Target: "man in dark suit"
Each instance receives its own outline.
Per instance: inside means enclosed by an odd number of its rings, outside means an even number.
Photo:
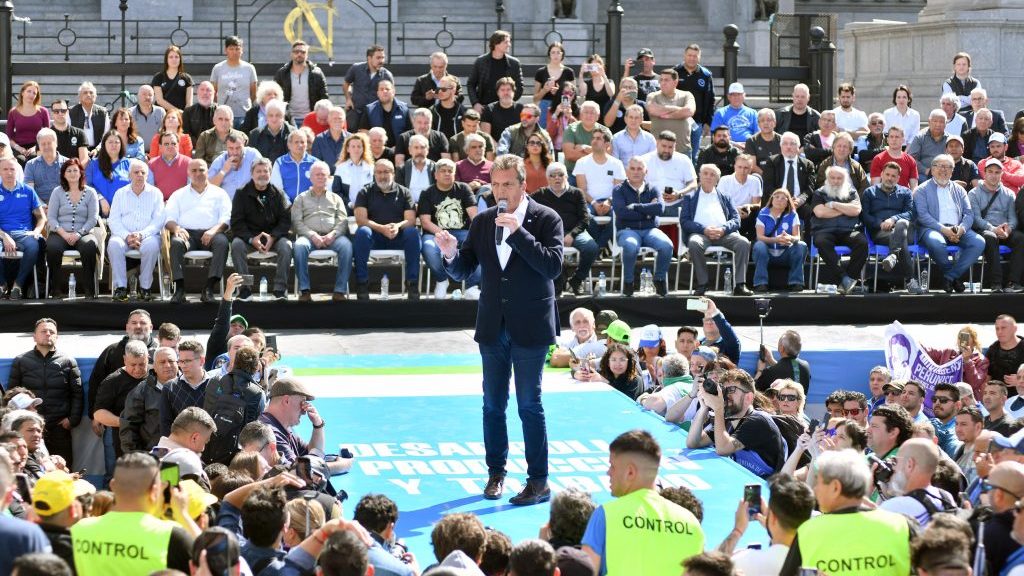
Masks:
[[[816,169],[811,161],[799,156],[800,139],[791,132],[787,132],[782,135],[780,143],[781,154],[772,156],[764,169],[763,180],[763,188],[765,192],[762,196],[762,206],[765,205],[774,190],[781,188],[788,189],[794,199],[798,214],[802,222],[809,222],[812,215],[808,201],[815,188]],[[809,226],[802,226],[802,233],[805,239],[809,237]]]
[[[90,82],[86,81],[81,84],[78,92],[79,96],[79,103],[70,108],[69,115],[71,124],[85,132],[88,146],[91,151],[98,147],[104,134],[111,128],[107,110],[102,106],[96,105],[96,98],[97,94],[95,86]]]
[[[548,451],[545,420],[541,397],[541,377],[547,350],[559,332],[558,314],[555,300],[554,281],[561,273],[563,254],[563,227],[558,213],[526,197],[524,160],[516,156],[504,155],[495,160],[491,173],[493,194],[500,206],[486,210],[472,220],[467,240],[457,250],[457,239],[443,229],[435,238],[449,275],[457,281],[464,280],[480,266],[482,278],[475,337],[482,355],[484,397],[483,424],[489,479],[483,493],[485,499],[498,499],[502,495],[506,470],[508,442],[505,412],[507,404],[510,372],[515,368],[518,409],[523,428],[528,477],[525,489],[509,500],[512,505],[529,505],[549,500],[548,475]],[[508,203],[503,211],[500,203]]]
[[[989,100],[985,88],[977,87],[970,92],[970,106],[958,113],[965,118],[965,125],[964,132],[974,127],[974,118],[978,111],[982,109],[988,109]],[[992,117],[991,129],[997,132],[1007,133],[1008,129],[1003,111],[990,109]]]

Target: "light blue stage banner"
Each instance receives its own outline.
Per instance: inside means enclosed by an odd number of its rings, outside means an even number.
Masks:
[[[550,514],[548,504],[514,508],[506,500],[520,489],[526,477],[521,428],[513,394],[508,407],[508,430],[511,443],[505,496],[496,502],[480,497],[488,476],[485,463],[480,396],[356,398],[318,398],[315,403],[327,423],[326,449],[330,452],[341,446],[351,449],[357,457],[351,473],[334,479],[335,487],[346,489],[351,499],[345,503],[345,516],[350,518],[360,497],[368,493],[383,493],[394,499],[400,511],[396,533],[410,546],[423,568],[434,561],[429,535],[435,522],[445,513],[472,512],[480,516],[484,524],[506,533],[515,541],[536,536]],[[649,430],[661,442],[663,457],[659,481],[662,486],[686,486],[703,501],[707,547],[715,548],[733,527],[733,519],[745,485],[764,483],[729,459],[717,456],[712,450],[685,450],[685,432],[638,408],[634,402],[614,390],[592,392],[548,393],[544,397],[549,443],[549,482],[554,492],[572,485],[590,493],[598,504],[611,499],[607,475],[609,443],[619,434],[635,427]],[[767,543],[767,534],[754,522],[744,541]],[[311,429],[305,419],[297,432],[307,438]]]

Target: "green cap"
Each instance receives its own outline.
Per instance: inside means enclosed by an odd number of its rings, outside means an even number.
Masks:
[[[629,344],[631,329],[628,324],[621,320],[615,320],[608,325],[608,328],[601,332],[614,340],[621,343]]]

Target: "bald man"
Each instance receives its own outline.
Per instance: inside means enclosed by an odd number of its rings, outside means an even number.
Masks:
[[[955,499],[947,492],[932,485],[931,481],[937,467],[940,456],[938,447],[931,441],[919,438],[912,438],[901,446],[897,454],[897,462],[893,476],[889,483],[889,490],[896,496],[882,502],[880,509],[901,513],[918,522],[923,529],[931,520],[930,509],[943,510],[955,507]],[[931,506],[925,507],[925,498],[930,502]]]
[[[1014,505],[1020,495],[1024,495],[1024,464],[1013,461],[1005,461],[993,467],[987,480],[991,488],[987,494],[988,502],[994,514],[985,524],[984,539],[986,557],[989,561],[988,574],[999,574],[1003,569],[1009,556],[1022,546],[1011,537],[1015,513]]]

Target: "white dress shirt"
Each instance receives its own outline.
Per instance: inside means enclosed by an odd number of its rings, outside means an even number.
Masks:
[[[727,223],[727,219],[717,195],[714,191],[708,193],[699,188],[694,194],[698,194],[697,203],[697,207],[694,218],[695,222],[705,227],[714,226],[721,227]]]
[[[508,229],[499,227],[502,231],[502,240],[501,244],[496,246],[500,265],[503,270],[506,267],[512,253],[512,247],[507,243],[508,237]],[[512,213],[516,218],[519,226],[522,227],[525,217],[528,200],[524,197],[520,202],[516,210]]]
[[[231,215],[232,203],[227,193],[221,188],[208,183],[203,193],[196,192],[190,184],[174,192],[168,200],[166,207],[166,221],[173,221],[186,230],[206,230],[218,224],[229,224]]]
[[[124,238],[133,233],[140,232],[143,239],[158,234],[164,222],[164,205],[162,192],[153,185],[146,184],[142,192],[136,196],[130,185],[122,188],[115,192],[107,222],[113,236]]]
[[[936,185],[937,196],[939,207],[939,223],[945,225],[955,225],[959,224],[961,218],[957,205],[952,196],[953,189],[950,182],[944,187]]]

